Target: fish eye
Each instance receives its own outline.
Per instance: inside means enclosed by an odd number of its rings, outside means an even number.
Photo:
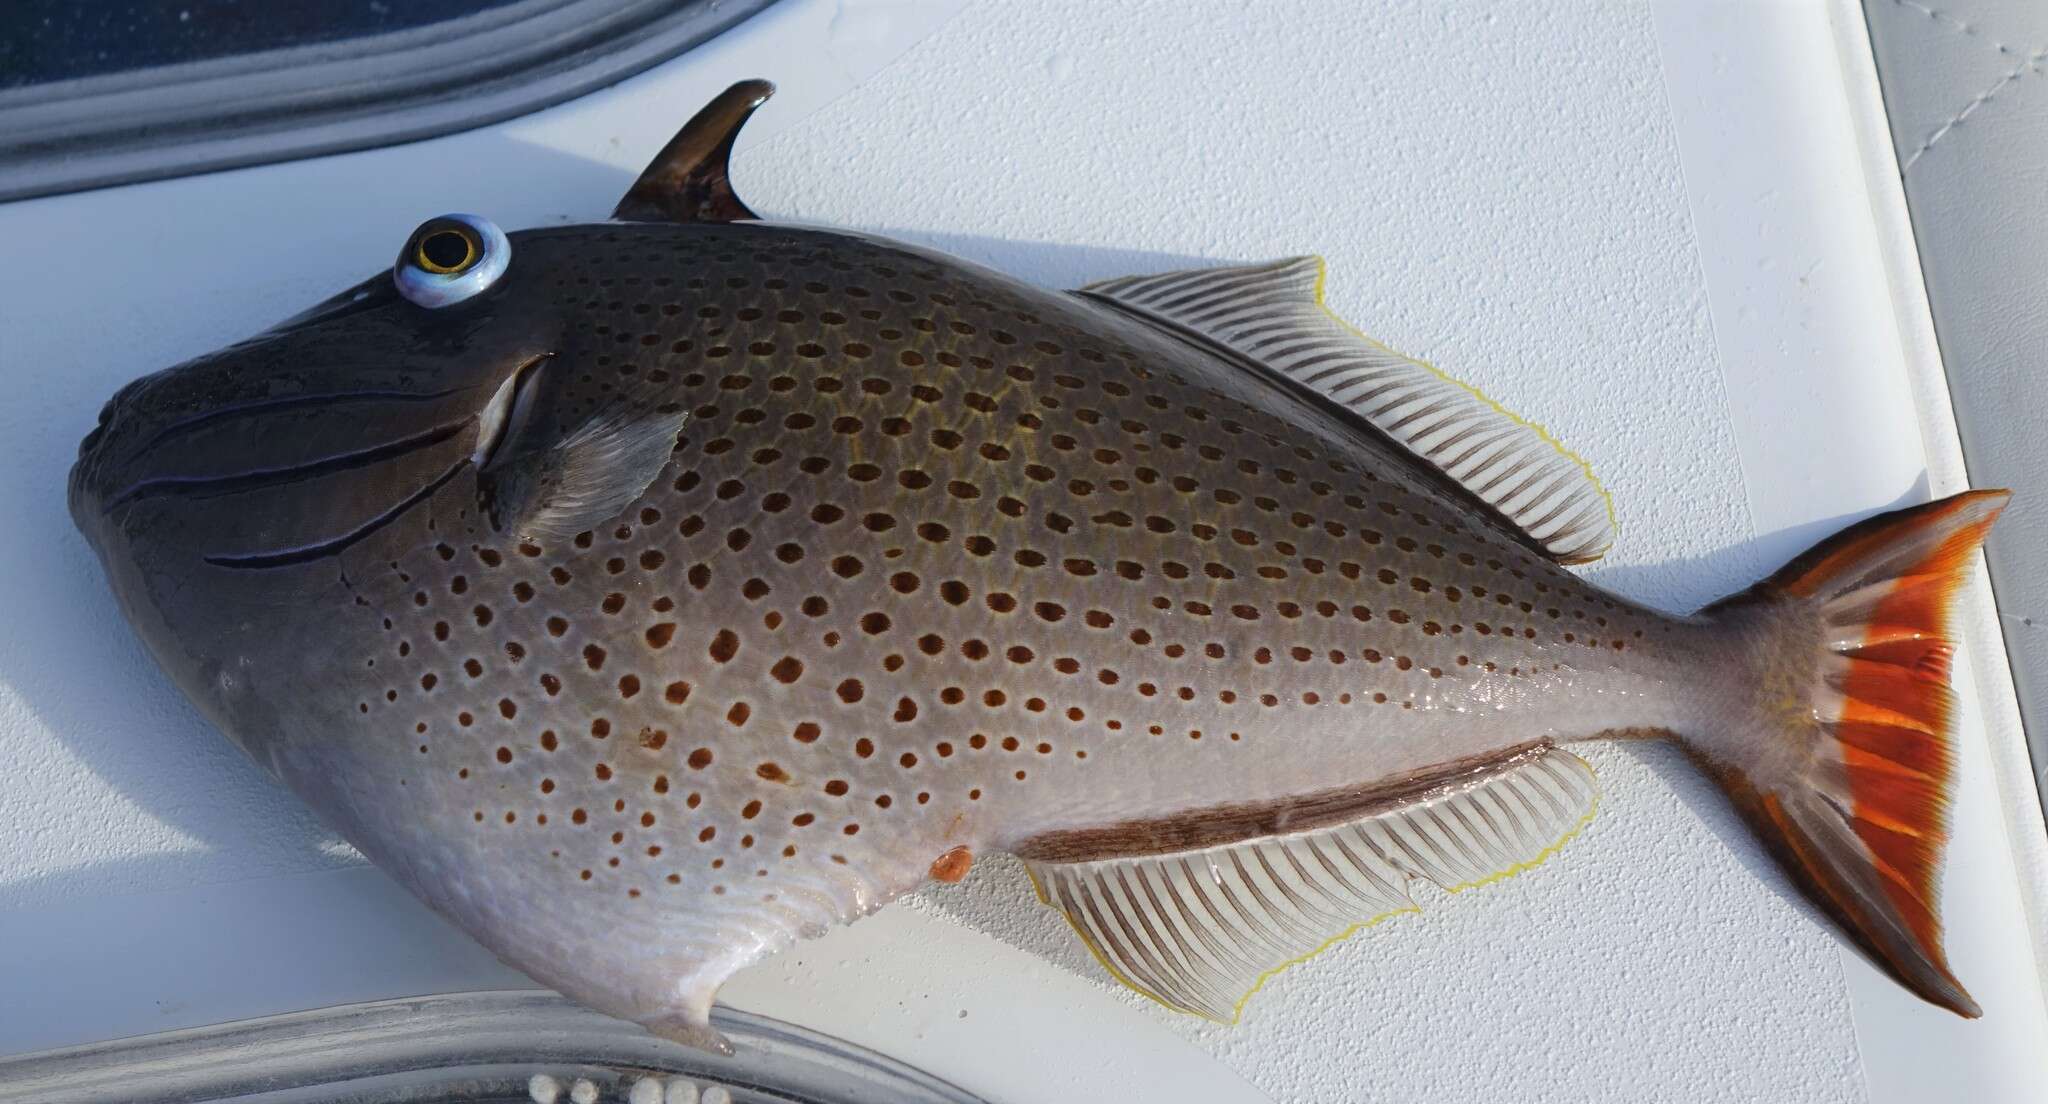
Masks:
[[[416,260],[420,267],[431,273],[439,275],[458,275],[470,268],[481,257],[481,249],[474,234],[465,227],[448,227],[436,230],[421,238],[416,251]]]
[[[507,236],[488,220],[473,215],[449,214],[426,221],[409,237],[392,272],[399,292],[417,305],[433,310],[469,299],[495,284],[508,267],[511,249]]]

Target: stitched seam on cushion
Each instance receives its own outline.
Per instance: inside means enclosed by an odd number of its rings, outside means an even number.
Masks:
[[[2015,48],[1997,39],[1984,35],[1980,26],[1965,21],[1946,12],[1912,0],[1893,0],[1895,6],[1906,8],[1926,16],[1931,20],[1963,36],[1976,39],[2002,56],[2017,57],[2040,53]]]
[[[1973,113],[1992,99],[2007,85],[2013,82],[2048,57],[2048,48],[2034,50],[2017,66],[2008,72],[1988,89],[1974,97],[1958,112],[1934,130],[1926,140],[1909,156],[1901,167],[1901,172],[1908,170],[1939,141],[1961,124]]]

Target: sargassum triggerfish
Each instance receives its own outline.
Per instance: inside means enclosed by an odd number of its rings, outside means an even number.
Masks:
[[[1112,279],[1067,293],[874,237],[759,221],[725,175],[734,134],[771,89],[747,81],[704,108],[655,159],[608,222],[506,233],[472,214],[430,219],[407,239],[393,268],[248,341],[132,383],[107,404],[71,475],[71,507],[139,636],[195,704],[381,867],[512,965],[588,1005],[700,1047],[725,1046],[708,1021],[717,987],[738,968],[995,852],[1013,852],[1114,977],[1175,1010],[1232,1022],[1265,975],[1410,902],[1412,881],[1459,889],[1539,861],[1592,815],[1597,783],[1568,742],[1633,736],[1676,740],[1725,790],[1770,853],[1845,936],[1917,995],[1967,1016],[1978,1009],[1944,963],[1935,893],[1953,765],[1949,601],[2007,496],[1983,490],[1874,517],[1828,540],[1753,588],[1686,617],[1654,612],[1566,571],[1609,547],[1614,511],[1585,465],[1535,427],[1433,368],[1370,341],[1323,310],[1317,258]]]

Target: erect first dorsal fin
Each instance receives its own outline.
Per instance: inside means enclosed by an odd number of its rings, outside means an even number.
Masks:
[[[733,192],[727,170],[735,138],[749,117],[776,90],[771,82],[755,79],[734,84],[694,115],[654,158],[614,209],[613,218],[635,221],[720,222],[759,219]]]
[[[1456,892],[1540,863],[1592,817],[1598,788],[1586,762],[1547,743],[1536,743],[1475,763],[1352,795],[1332,795],[1312,806],[1256,811],[1219,810],[1163,822],[1141,822],[1028,841],[1018,849],[1044,902],[1062,911],[1100,962],[1122,983],[1168,1007],[1223,1023],[1235,1023],[1246,1001],[1268,977],[1380,919],[1416,908],[1407,886],[1419,878]]]
[[[1393,352],[1344,323],[1323,306],[1324,262],[1318,257],[1298,257],[1256,266],[1224,267],[1112,279],[1081,287],[1078,293],[1106,302],[1155,325],[1220,346],[1254,366],[1306,386],[1352,412],[1499,513],[1539,549],[1561,564],[1596,560],[1612,543],[1615,526],[1610,500],[1585,463],[1538,427],[1428,364]]]

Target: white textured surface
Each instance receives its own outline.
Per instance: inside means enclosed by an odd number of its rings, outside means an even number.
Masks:
[[[51,992],[56,1011],[0,1004],[0,1051],[434,986],[505,983],[508,975],[367,872],[193,715],[145,664],[63,514],[61,475],[100,401],[122,380],[244,335],[380,264],[419,216],[476,208],[511,226],[599,216],[676,121],[729,79],[759,73],[785,86],[738,152],[739,190],[764,214],[875,230],[946,249],[1052,286],[1193,263],[1324,252],[1332,307],[1391,344],[1439,363],[1551,428],[1589,459],[1617,498],[1622,536],[1594,578],[1635,598],[1683,610],[1747,583],[1832,520],[1908,493],[1917,444],[1882,432],[1912,417],[1900,386],[1868,427],[1829,413],[1859,371],[1902,371],[1896,350],[1871,368],[1841,322],[1885,313],[1882,286],[1727,281],[1742,263],[1793,264],[1772,252],[1778,219],[1827,244],[1859,229],[1814,218],[1828,191],[1799,181],[1758,225],[1702,217],[1698,174],[1813,135],[1764,126],[1695,167],[1674,121],[1665,60],[1675,51],[1716,50],[1687,79],[1708,84],[1766,66],[1795,94],[1834,62],[1787,47],[1782,25],[1657,23],[1643,4],[1284,6],[1159,3],[980,4],[874,71],[937,19],[929,7],[795,3],[697,55],[608,93],[491,131],[391,150],[0,208],[0,350],[22,385],[0,408],[1,603],[15,623],[0,639],[0,931],[16,981]],[[726,992],[735,1004],[842,1032],[1004,1099],[1246,1099],[1249,1090],[1199,1051],[1277,1099],[1853,1101],[1869,1096],[1857,1044],[1935,1068],[1954,1055],[1920,1038],[1911,1015],[1874,1036],[1862,1022],[1912,999],[1879,986],[1851,997],[1837,946],[1772,873],[1722,802],[1675,754],[1592,748],[1607,796],[1592,827],[1540,870],[1378,926],[1269,983],[1234,1030],[1174,1017],[1113,989],[1010,862],[982,862],[971,879],[742,974]],[[2027,986],[1986,1005],[2026,1030],[1970,1059],[2036,1079],[2012,1048],[2039,1044],[2039,994]],[[1996,927],[1957,956],[1973,983],[2013,953]],[[1971,863],[1996,886],[2003,841],[1974,835]],[[1828,447],[1757,450],[1825,420]],[[1788,367],[1811,364],[1810,384],[1753,396]],[[292,245],[285,271],[255,267],[280,239]],[[1716,331],[1744,335],[1742,357],[1717,356]],[[1788,160],[1786,171],[1855,172],[1856,168]],[[1881,465],[1867,487],[1829,474]],[[1760,287],[1786,309],[1756,313]]]

